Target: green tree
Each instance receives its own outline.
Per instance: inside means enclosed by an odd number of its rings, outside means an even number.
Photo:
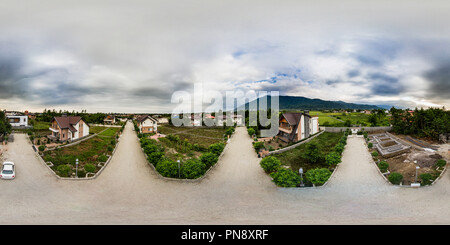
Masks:
[[[153,152],[148,155],[148,159],[150,163],[151,163],[155,166],[157,165],[160,160],[164,157],[164,153],[158,151],[154,151],[156,152]]]
[[[255,134],[255,130],[252,128],[248,128],[248,130],[247,130],[249,135],[252,136]]]
[[[181,169],[181,176],[184,178],[191,179],[195,179],[200,177],[205,173],[206,169],[206,165],[202,162],[196,159],[190,159],[188,160],[182,164]]]
[[[300,184],[301,180],[299,175],[294,172],[293,170],[282,167],[279,167],[277,171],[270,174],[270,175],[273,179],[274,183],[278,186],[283,187],[295,187]]]
[[[317,143],[313,142],[309,143],[307,143],[306,148],[302,156],[302,157],[310,163],[316,163],[320,162],[323,158]]]
[[[266,171],[264,172],[270,173],[278,169],[281,165],[281,163],[279,159],[273,156],[270,156],[263,158],[260,163],[261,167]]]
[[[398,185],[403,181],[403,175],[399,174],[401,173],[394,172],[392,173],[388,176],[388,180],[393,184]]]
[[[317,169],[312,169],[307,171],[305,175],[305,176],[312,184],[317,185],[322,185],[328,180],[332,173],[326,168],[315,168]]]
[[[201,155],[199,159],[201,162],[205,164],[206,168],[209,168],[215,164],[218,160],[218,156],[215,154],[211,152],[206,152]]]
[[[378,164],[378,166],[381,171],[382,172],[386,172],[388,170],[389,166],[389,164],[385,161],[380,161]]]
[[[85,171],[88,172],[95,172],[96,168],[97,167],[92,164],[85,164],[84,167]]]
[[[331,166],[335,166],[341,162],[341,155],[338,153],[336,152],[333,152],[329,153],[326,157],[326,161],[327,165]]]
[[[422,185],[430,185],[434,180],[433,176],[429,173],[424,173],[420,175],[419,176],[419,177],[421,181]]]
[[[178,177],[178,166],[177,162],[174,161],[169,159],[164,159],[157,164],[156,167],[157,172],[161,174],[162,176],[167,177]]]
[[[214,143],[216,144],[211,144],[209,147],[209,152],[216,154],[218,157],[221,154],[224,149],[225,146],[224,143]]]
[[[69,164],[63,164],[65,165],[61,165],[57,166],[57,170],[58,172],[61,177],[68,177],[71,170],[72,170],[72,166]]]
[[[11,126],[6,116],[3,111],[0,111],[0,136],[3,136],[7,134],[11,133]]]

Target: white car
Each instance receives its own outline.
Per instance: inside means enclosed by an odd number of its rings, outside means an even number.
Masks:
[[[15,177],[15,166],[13,162],[4,162],[2,166],[2,169],[0,173],[0,178],[5,179],[14,179]]]

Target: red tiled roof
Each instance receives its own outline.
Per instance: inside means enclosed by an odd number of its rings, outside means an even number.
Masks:
[[[302,113],[283,113],[283,115],[282,115],[287,121],[290,125],[297,125],[300,121]]]
[[[54,120],[56,120],[60,128],[63,129],[67,128],[73,132],[74,132],[78,131],[71,125],[74,125],[78,123],[82,118],[79,116],[75,116],[73,117],[54,117]]]

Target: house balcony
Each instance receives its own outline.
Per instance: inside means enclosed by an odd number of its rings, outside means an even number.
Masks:
[[[59,133],[59,130],[57,129],[51,128],[51,127],[48,129],[54,133]]]
[[[290,134],[292,133],[292,129],[291,127],[279,126],[279,131],[286,132],[284,133]]]

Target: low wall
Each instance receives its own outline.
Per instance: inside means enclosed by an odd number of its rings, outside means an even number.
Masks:
[[[364,128],[364,130],[370,133],[370,132],[383,131],[391,131],[392,129],[392,127],[320,127],[320,129],[325,131],[327,132],[331,132],[335,133],[339,132],[343,132],[347,130],[347,128],[351,130],[352,129],[360,129]]]
[[[94,126],[109,127],[118,127],[119,128],[123,126],[120,125],[109,125],[105,124],[107,125],[101,124],[89,124],[89,126]]]

